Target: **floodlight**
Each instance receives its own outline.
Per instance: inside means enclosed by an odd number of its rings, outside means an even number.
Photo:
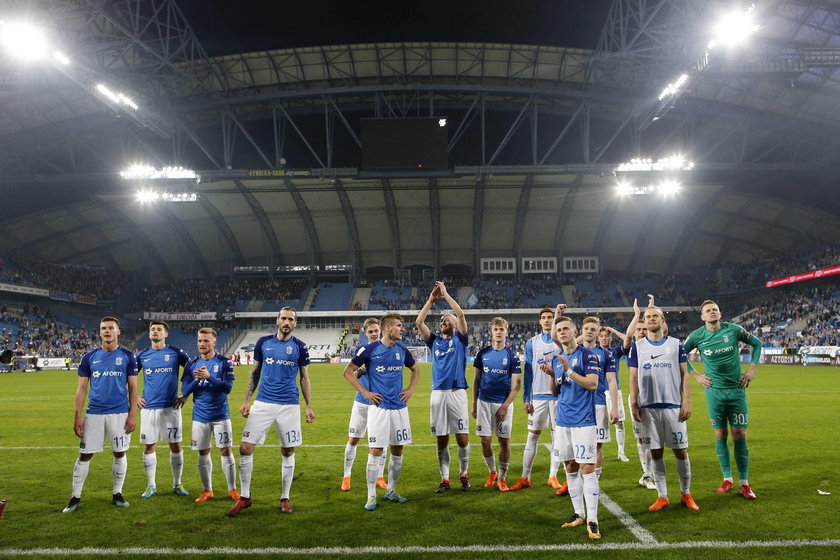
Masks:
[[[657,190],[661,194],[665,196],[672,196],[680,192],[681,188],[678,182],[672,181],[665,181],[659,185]]]
[[[742,44],[754,33],[760,28],[754,22],[752,13],[753,5],[745,12],[736,12],[722,18],[716,25],[713,32],[713,38],[707,48],[712,49],[720,45],[728,47]]]
[[[669,84],[663,89],[658,98],[661,101],[666,97],[674,95],[680,92],[682,88],[688,80],[689,77],[688,74],[683,73],[673,82]]]
[[[616,193],[620,196],[625,196],[633,194],[633,186],[628,183],[622,182],[617,185],[616,189]]]
[[[162,201],[169,202],[197,202],[198,197],[197,193],[193,192],[164,192],[160,197]]]
[[[634,158],[626,162],[620,163],[614,170],[614,172],[651,172],[674,171],[688,171],[692,170],[694,166],[694,162],[686,159],[685,155],[677,154],[654,161],[649,158]]]
[[[128,180],[159,179],[189,179],[199,181],[200,179],[197,173],[193,170],[181,167],[170,166],[159,169],[146,165],[140,164],[133,164],[126,169],[120,172],[121,178]]]
[[[70,59],[65,55],[59,51],[54,51],[53,53],[53,57],[56,61],[65,66],[68,66],[70,63]]]
[[[120,92],[114,92],[102,83],[96,84],[96,91],[115,104],[123,105],[127,106],[136,111],[139,107],[131,98]]]
[[[0,41],[5,49],[9,51],[13,56],[26,60],[31,60],[42,58],[46,53],[48,49],[48,44],[43,32],[41,29],[27,22],[0,22]]]
[[[137,201],[145,204],[154,202],[158,200],[159,196],[156,192],[148,190],[141,190],[136,192],[136,197]]]
[[[439,119],[439,126],[441,127],[445,127],[447,124],[447,120],[446,118],[443,118]]]

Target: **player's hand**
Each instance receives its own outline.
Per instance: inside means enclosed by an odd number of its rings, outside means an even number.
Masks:
[[[691,403],[684,403],[680,409],[680,414],[679,419],[683,422],[687,421],[692,415],[692,410]]]
[[[636,403],[631,403],[630,407],[632,416],[635,422],[643,422],[643,415],[641,407]]]
[[[475,404],[474,404],[472,408],[471,413],[472,416],[475,420],[477,417],[477,408]]]
[[[408,401],[411,397],[413,393],[413,390],[411,390],[407,389],[399,393],[401,402],[405,403],[409,402]]]
[[[524,403],[524,410],[526,414],[532,414],[534,410],[533,404],[531,402],[528,402]]]
[[[557,305],[555,315],[558,316],[562,315],[562,313],[566,310],[568,306],[567,305],[563,303],[564,304],[559,304]]]
[[[125,422],[124,426],[124,430],[126,434],[130,434],[135,430],[137,421],[136,419],[136,415],[129,413]]]
[[[184,405],[188,398],[187,396],[181,396],[174,400],[172,404],[172,407],[176,409],[181,409]]]
[[[618,423],[619,421],[619,415],[617,410],[613,407],[610,413],[610,423],[614,425]]]
[[[654,307],[655,305],[655,298],[653,294],[647,294],[648,300],[649,298],[648,307]]]
[[[751,367],[739,377],[739,387],[743,388],[747,388],[752,380],[754,379],[755,375],[754,368]]]
[[[562,354],[558,354],[557,357],[561,365],[564,372],[568,370],[569,366],[569,364],[568,360],[566,356]]]
[[[633,310],[636,316],[640,315],[640,309],[638,305],[638,302],[636,298],[634,298],[633,303]]]
[[[712,379],[704,375],[697,375],[695,379],[696,379],[698,383],[702,385],[704,388],[708,388],[712,386]]]
[[[140,409],[144,408],[147,404],[147,402],[143,397],[139,397],[138,400],[137,404],[137,408]]]
[[[74,420],[74,431],[77,437],[82,438],[84,433],[84,421],[81,417]]]
[[[309,423],[313,423],[315,418],[314,410],[310,407],[312,406],[307,406],[306,409],[306,422]]]
[[[363,391],[362,396],[367,400],[371,402],[375,405],[381,404],[383,397],[381,394],[368,391]]]
[[[503,403],[500,406],[495,415],[495,419],[499,422],[504,421],[507,415],[508,410],[508,406]]]
[[[437,302],[441,300],[443,296],[442,295],[441,282],[436,282],[435,286],[432,290],[430,294],[429,299],[433,302]]]
[[[209,372],[206,366],[202,366],[202,367],[195,371],[194,373],[196,381],[197,381],[209,378],[210,376]]]
[[[540,369],[545,373],[551,376],[554,376],[554,371],[551,365],[547,362],[542,362],[544,363],[540,364]]]
[[[241,415],[245,418],[248,418],[250,413],[250,403],[249,401],[245,401],[242,405],[239,410]]]

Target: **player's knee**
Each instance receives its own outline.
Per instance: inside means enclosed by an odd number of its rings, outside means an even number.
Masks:
[[[283,448],[282,447],[281,452],[284,457],[290,457],[294,455],[295,450],[294,446],[289,448]]]
[[[240,455],[252,455],[255,447],[254,444],[247,442],[240,442]]]

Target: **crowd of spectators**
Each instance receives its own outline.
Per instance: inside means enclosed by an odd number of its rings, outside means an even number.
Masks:
[[[824,243],[783,257],[770,259],[759,259],[744,263],[726,263],[725,268],[723,291],[735,292],[764,287],[766,281],[803,273],[835,265],[840,261],[840,243]]]
[[[214,311],[220,313],[234,312],[238,301],[262,300],[271,301],[280,301],[299,300],[308,283],[306,278],[242,279],[233,279],[229,277],[220,277],[212,280],[190,279],[171,284],[156,283],[143,288],[134,311],[191,312]]]
[[[760,303],[738,316],[735,321],[757,337],[767,346],[780,347],[795,350],[802,346],[836,346],[839,340],[838,331],[840,324],[840,302],[838,298],[839,293],[830,287],[802,287],[776,296]]]
[[[22,264],[32,272],[37,286],[65,293],[94,296],[99,300],[112,300],[119,296],[121,289],[126,283],[128,279],[127,273],[104,268],[84,265],[47,263],[35,261],[23,261]]]
[[[83,327],[76,327],[65,324],[52,315],[49,311],[27,303],[20,308],[14,309],[4,305],[0,310],[0,344],[3,350],[10,350],[18,355],[45,357],[69,357],[74,360],[79,360],[87,352],[95,348],[99,342],[96,329],[91,331]]]

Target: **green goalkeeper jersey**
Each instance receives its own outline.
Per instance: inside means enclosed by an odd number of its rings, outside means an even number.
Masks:
[[[742,327],[733,323],[721,322],[721,328],[717,331],[709,331],[705,325],[692,332],[685,341],[684,347],[687,354],[698,348],[704,367],[704,373],[713,380],[713,388],[720,389],[738,388],[741,375],[740,354],[738,343],[743,342],[752,346],[751,363],[758,363],[761,354],[762,344],[760,340],[748,332]]]

